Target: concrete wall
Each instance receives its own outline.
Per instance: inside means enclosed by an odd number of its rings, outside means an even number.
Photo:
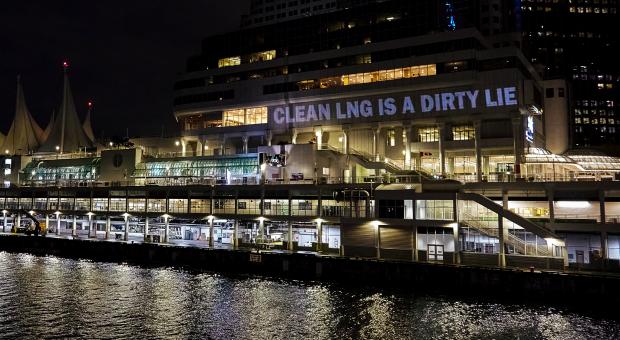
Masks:
[[[545,89],[553,89],[554,95],[551,99],[545,96],[544,107],[546,147],[550,151],[555,154],[561,154],[567,150],[569,146],[569,113],[568,88],[565,80],[560,79],[548,80],[544,81],[544,85]],[[564,97],[558,97],[559,89],[563,89]]]
[[[101,152],[100,175],[101,173],[100,181],[126,181],[131,180],[131,176],[136,167],[136,165],[142,161],[142,151],[138,148],[131,149],[105,150]]]

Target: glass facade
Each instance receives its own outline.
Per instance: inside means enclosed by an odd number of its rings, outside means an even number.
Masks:
[[[223,125],[226,126],[255,125],[253,124],[266,124],[268,118],[267,107],[258,107],[254,108],[238,109],[223,111]]]
[[[361,73],[349,74],[338,76],[322,78],[318,81],[310,80],[306,80],[298,83],[299,89],[304,90],[315,88],[327,88],[353,85],[370,83],[387,81],[401,79],[423,77],[437,75],[436,64],[429,64],[427,65],[423,65],[383,70]]]

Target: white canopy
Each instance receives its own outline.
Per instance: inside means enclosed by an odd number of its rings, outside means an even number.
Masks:
[[[0,149],[4,152],[8,151],[11,154],[28,154],[37,150],[43,140],[43,131],[31,115],[27,107],[20,79],[18,75],[17,82],[16,111],[14,120],[11,127],[4,140]]]

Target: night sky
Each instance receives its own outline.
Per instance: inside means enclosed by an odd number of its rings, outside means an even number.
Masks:
[[[87,101],[91,98],[94,103],[93,121],[95,133],[99,136],[125,135],[127,126],[131,136],[160,135],[164,125],[166,134],[177,134],[177,126],[172,114],[172,88],[176,76],[185,69],[186,58],[199,52],[203,37],[236,29],[247,4],[245,0],[189,0],[175,1],[153,0],[108,0],[104,1],[64,0],[56,1],[42,0],[36,1],[22,0],[3,2],[0,12],[0,131],[6,134],[14,117],[17,74],[21,74],[28,107],[40,125],[45,128],[53,110],[60,105],[62,86],[62,61],[66,58],[71,64],[70,74],[72,89],[81,119],[85,114]]]

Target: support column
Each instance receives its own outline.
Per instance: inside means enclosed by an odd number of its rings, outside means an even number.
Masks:
[[[459,224],[460,223],[456,222],[453,225],[453,230],[454,250],[454,264],[460,264],[460,254],[459,233]]]
[[[403,132],[404,140],[403,140],[405,148],[404,151],[405,151],[404,164],[404,170],[411,170],[413,169],[412,165],[411,154],[411,145],[412,127],[413,126],[409,125],[403,127]]]
[[[147,216],[145,219],[145,223],[143,236],[144,238],[144,242],[147,242],[148,240],[149,221],[149,219]]]
[[[124,220],[125,224],[124,233],[124,241],[128,241],[129,231],[129,223],[128,214],[124,214]]]
[[[73,215],[72,226],[72,235],[73,237],[77,237],[77,216],[75,215]]]
[[[315,128],[315,133],[317,144],[317,150],[322,150],[323,138],[322,140],[323,132],[321,127],[317,127],[319,128]]]
[[[605,224],[606,222],[606,216],[605,197],[605,191],[601,189],[600,191],[599,189],[599,202],[600,218],[600,222],[601,224]]]
[[[297,144],[297,139],[298,133],[297,129],[294,128],[292,131],[291,142],[291,144]]]
[[[3,232],[7,233],[6,232],[7,220],[7,212],[5,211],[3,211]]]
[[[232,241],[233,249],[238,249],[238,227],[239,223],[238,219],[236,219],[234,220],[233,229],[233,239]]]
[[[549,212],[549,220],[551,224],[555,223],[554,208],[554,194],[552,190],[551,189],[547,189],[548,204]]]
[[[266,135],[266,142],[267,146],[272,146],[272,144],[273,134],[271,130],[267,130]]]
[[[182,146],[181,156],[184,157],[188,154],[186,154],[187,146],[187,142],[183,139],[181,139],[181,148]]]
[[[96,231],[93,232],[93,221],[92,214],[90,213],[88,214],[89,228],[88,237],[91,238],[96,238]]]
[[[49,214],[46,213],[45,218],[45,226],[48,231],[49,229],[49,225],[50,227],[49,220]]]
[[[437,126],[438,130],[438,141],[440,172],[441,175],[444,176],[446,175],[446,162],[445,141],[444,143],[445,135],[445,126],[444,124],[440,124]]]
[[[110,231],[111,227],[111,220],[110,216],[107,216],[106,218],[105,235],[105,239],[108,240],[109,238]]]
[[[482,165],[481,144],[481,122],[478,120],[474,122],[474,130],[475,135],[474,142],[475,146],[476,172],[476,176],[477,182],[481,182],[483,173]]]
[[[167,215],[165,216],[164,217],[164,223],[165,227],[164,234],[164,243],[168,243],[169,241],[169,216]]]
[[[506,264],[505,259],[505,242],[504,235],[503,216],[502,214],[498,214],[498,231],[499,247],[498,262],[498,266],[503,268]]]
[[[608,236],[606,231],[602,231],[601,234],[601,257],[604,261],[603,262],[605,266],[606,261],[608,258]],[[566,249],[563,250],[566,252]]]
[[[380,225],[377,223],[373,223],[374,225],[375,239],[376,255],[377,259],[380,259],[381,257],[380,246],[381,248],[380,233]]]
[[[316,250],[317,252],[321,252],[322,250],[322,227],[323,221],[320,219],[318,219],[317,222],[317,246]]]
[[[345,127],[343,130],[343,148],[344,154],[350,155],[350,127]]]
[[[519,177],[521,172],[521,164],[523,149],[521,141],[522,133],[522,122],[521,117],[517,117],[512,119],[513,135],[513,150],[515,158],[514,169],[515,167],[515,177]]]
[[[502,205],[503,209],[508,210],[509,208],[509,199],[508,190],[503,190],[502,193]]]
[[[379,127],[374,127],[373,130],[373,156],[375,161],[381,161],[379,153],[379,143],[381,128]]]
[[[14,232],[17,232],[18,229],[17,228],[21,226],[21,214],[19,211],[17,214],[16,223],[14,223],[13,228]]]
[[[209,223],[209,240],[208,244],[210,248],[213,248],[214,246],[214,218],[212,217],[210,217],[208,221]]]
[[[226,137],[222,137],[220,149],[220,155],[226,155]]]
[[[56,213],[56,220],[57,224],[56,229],[56,235],[60,235],[61,220],[60,216],[62,216],[58,213]]]
[[[261,240],[261,242],[264,242],[264,220],[263,218],[259,218],[259,224],[257,234],[258,234],[256,238]]]
[[[415,226],[413,227],[412,236],[412,241],[413,261],[415,261],[415,262],[419,261],[418,246],[418,237],[417,226]]]
[[[289,251],[293,251],[294,250],[293,243],[293,236],[292,225],[292,221],[289,220],[287,223],[287,227],[288,227],[287,231],[288,235],[288,244],[287,248]]]
[[[246,135],[242,137],[243,147],[243,151],[242,149],[243,154],[247,154],[248,152],[248,145],[249,137]]]

